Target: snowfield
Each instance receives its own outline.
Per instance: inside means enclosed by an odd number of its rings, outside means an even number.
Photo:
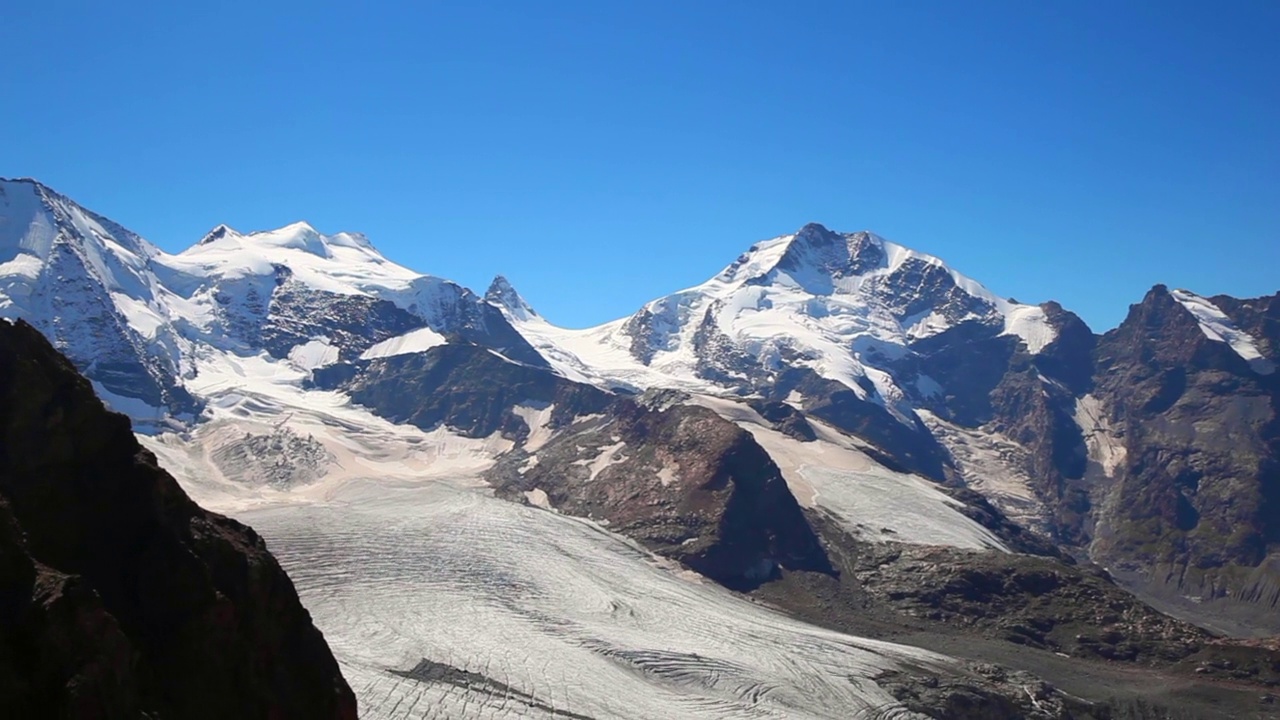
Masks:
[[[936,483],[925,478],[888,469],[868,456],[859,442],[812,417],[808,419],[818,439],[805,443],[775,430],[749,406],[730,400],[703,396],[691,401],[709,408],[748,431],[773,459],[800,505],[825,509],[848,531],[867,541],[949,546],[963,549],[1009,551],[1006,545],[989,530],[960,512],[962,504],[939,490]]]
[[[364,718],[808,718],[913,718],[873,681],[882,670],[902,667],[954,670],[954,662],[923,650],[852,637],[812,627],[752,603],[678,568],[589,522],[492,498],[480,491],[443,482],[397,489],[373,481],[352,483],[324,503],[290,504],[238,513],[238,518],[256,527],[287,571],[357,694]]]
[[[1227,344],[1236,353],[1250,364],[1254,371],[1261,375],[1268,375],[1275,372],[1277,365],[1259,350],[1258,341],[1252,336],[1236,327],[1227,315],[1209,300],[1185,290],[1172,290],[1170,295],[1195,317],[1203,334],[1210,339]]]

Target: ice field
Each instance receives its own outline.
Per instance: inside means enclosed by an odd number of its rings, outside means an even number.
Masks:
[[[952,661],[922,650],[851,637],[798,622],[701,579],[588,522],[488,497],[481,489],[443,483],[397,488],[357,481],[326,502],[259,508],[237,513],[260,532],[293,579],[305,603],[339,659],[366,718],[913,718],[873,681],[884,669],[906,667],[946,672]]]

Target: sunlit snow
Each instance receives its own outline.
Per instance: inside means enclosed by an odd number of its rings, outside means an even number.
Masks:
[[[1213,340],[1227,344],[1236,353],[1248,362],[1255,372],[1266,376],[1276,371],[1276,362],[1266,357],[1259,349],[1257,340],[1247,333],[1237,328],[1227,315],[1209,300],[1185,290],[1174,290],[1169,293],[1196,318],[1204,335]]]
[[[713,318],[715,328],[766,371],[797,365],[812,368],[818,375],[842,383],[860,397],[884,405],[891,413],[910,424],[911,409],[891,375],[876,366],[868,357],[901,358],[911,342],[943,332],[961,322],[984,317],[945,318],[934,308],[904,316],[883,297],[884,280],[909,261],[941,269],[961,291],[982,302],[1001,323],[1001,333],[1021,338],[1030,353],[1038,353],[1057,337],[1042,308],[1018,304],[996,296],[978,283],[954,271],[937,258],[910,250],[866,232],[843,237],[874,245],[883,255],[883,263],[855,274],[834,274],[815,257],[783,268],[778,264],[799,235],[788,235],[761,242],[711,280],[651,302],[643,309],[655,334],[653,358],[643,362],[632,352],[635,339],[626,319],[583,330],[558,328],[535,314],[514,312],[501,305],[516,328],[566,377],[607,386],[638,388],[661,387],[708,393],[723,391],[698,374],[700,357],[695,346],[705,318]],[[860,380],[865,378],[876,388],[870,397]]]

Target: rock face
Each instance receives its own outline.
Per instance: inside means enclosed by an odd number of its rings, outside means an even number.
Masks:
[[[774,462],[749,434],[706,408],[680,404],[656,408],[624,398],[618,400],[606,417],[576,423],[540,449],[533,463],[517,454],[505,458],[489,475],[502,494],[540,498],[549,508],[604,521],[609,527],[731,588],[748,589],[775,577],[782,568],[834,573],[816,536]]]
[[[531,429],[516,411],[518,405],[555,407],[549,420],[552,428],[561,427],[575,416],[601,412],[614,400],[613,396],[594,387],[565,380],[544,369],[511,362],[480,346],[452,343],[427,350],[320,369],[312,373],[318,386],[344,389],[358,403],[397,423],[408,423],[429,431],[444,424],[470,437],[485,437],[497,432],[516,441],[528,436]]]
[[[1092,553],[1122,571],[1148,571],[1153,586],[1206,601],[1227,601],[1254,607],[1258,617],[1275,619],[1280,603],[1280,377],[1274,370],[1275,347],[1280,335],[1280,295],[1252,300],[1204,299],[1156,286],[1131,312],[1123,324],[1098,341],[1095,396],[1099,399],[1101,422],[1113,451],[1106,466],[1093,467],[1099,485]],[[1231,337],[1233,328],[1245,333],[1259,354],[1255,357]],[[1204,303],[1222,311],[1218,321],[1204,320]]]
[[[948,392],[917,400],[937,418],[1007,439],[1021,449],[1020,457],[986,461],[958,474],[965,483],[1002,465],[1017,464],[1044,506],[1046,531],[1056,540],[1109,567],[1131,585],[1173,602],[1196,598],[1189,615],[1211,623],[1223,612],[1233,632],[1280,632],[1280,528],[1280,376],[1275,372],[1276,338],[1280,336],[1280,295],[1243,301],[1227,297],[1205,298],[1157,285],[1118,328],[1097,338],[1073,315],[1050,303],[1044,307],[1055,337],[1036,354],[976,326],[961,325],[912,346],[918,353],[899,367],[900,376],[916,372],[935,378]],[[947,447],[953,453],[967,449],[952,442]]]
[[[300,603],[290,581],[252,529],[197,507],[135,441],[126,418],[106,411],[86,380],[30,325],[0,322],[0,704],[11,717],[180,718],[272,717],[283,718],[356,718],[355,700],[323,638]]]
[[[948,548],[902,547],[871,548],[863,552],[854,573],[867,591],[908,614],[954,625],[967,625],[983,629],[1013,643],[1085,657],[1099,657],[1110,660],[1177,661],[1199,652],[1209,642],[1210,634],[1158,612],[1137,601],[1097,568],[1064,565],[1047,558],[978,554]]]

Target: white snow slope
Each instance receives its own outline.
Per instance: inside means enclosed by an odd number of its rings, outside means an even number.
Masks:
[[[870,458],[863,443],[816,419],[808,419],[818,438],[806,443],[774,430],[769,422],[745,404],[726,399],[700,396],[691,401],[709,408],[748,431],[777,464],[793,494],[802,506],[823,508],[847,530],[868,541],[948,546],[967,549],[1009,551],[1005,544],[990,531],[961,512],[962,504],[940,491],[935,481],[889,469]]]
[[[32,180],[0,180],[0,317],[30,321],[92,376],[95,362],[140,363],[154,377],[193,389],[200,364],[219,354],[245,359],[263,352],[247,339],[265,322],[273,289],[286,282],[310,292],[386,300],[420,319],[428,327],[399,342],[390,341],[371,351],[375,356],[420,350],[445,341],[440,334],[464,305],[483,307],[481,298],[450,281],[418,273],[387,260],[361,235],[353,233],[322,234],[301,221],[277,230],[244,234],[220,225],[192,247],[178,254],[167,254],[131,232]],[[338,360],[337,350],[327,337],[310,337],[287,352],[292,365],[306,370]],[[106,389],[136,421],[154,424],[158,403],[142,403],[124,381]]]
[[[1276,371],[1276,363],[1267,357],[1259,350],[1258,341],[1252,336],[1236,327],[1227,315],[1209,300],[1185,290],[1170,290],[1170,295],[1195,317],[1204,335],[1214,341],[1225,343],[1237,354],[1248,362],[1255,372],[1266,376]]]

